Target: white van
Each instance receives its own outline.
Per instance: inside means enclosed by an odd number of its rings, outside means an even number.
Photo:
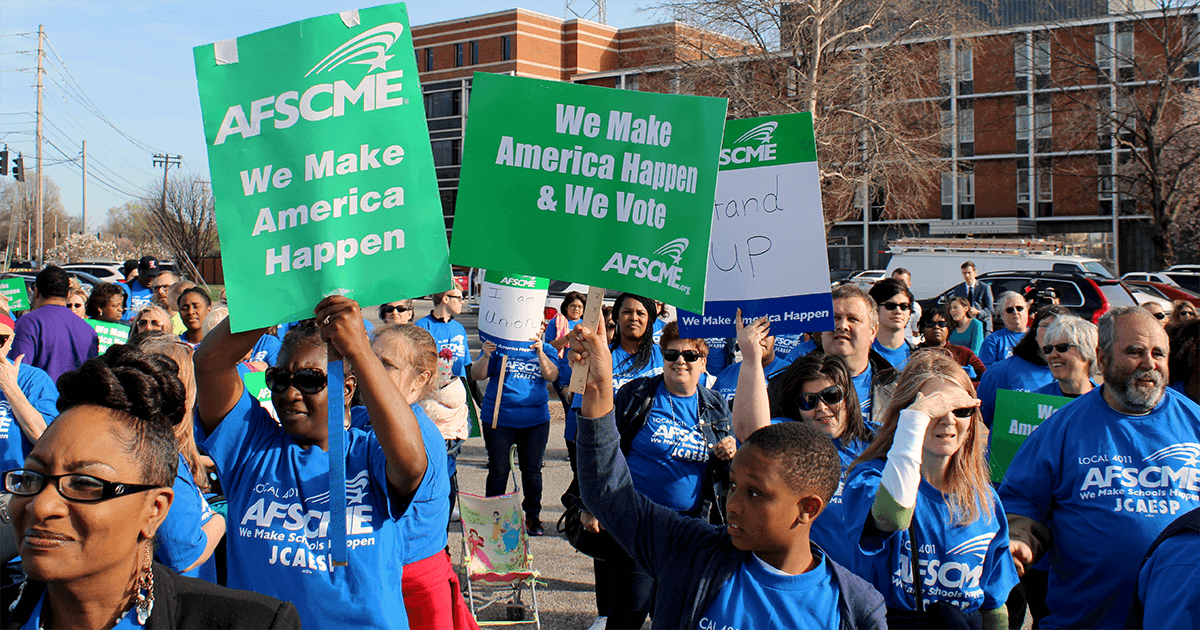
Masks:
[[[931,298],[962,282],[961,265],[967,261],[973,262],[978,274],[995,271],[1049,271],[1100,275],[1106,277],[1114,277],[1105,264],[1094,258],[1062,253],[1065,247],[1062,243],[1040,239],[964,239],[942,238],[906,238],[891,243],[889,251],[892,255],[887,267],[887,278],[897,268],[906,268],[911,274],[911,289],[916,299]]]

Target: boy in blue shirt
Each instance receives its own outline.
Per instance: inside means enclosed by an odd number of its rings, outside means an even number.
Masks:
[[[698,519],[688,518],[653,503],[633,488],[626,461],[620,453],[613,409],[611,354],[603,338],[581,324],[572,333],[573,358],[586,362],[589,375],[578,419],[577,443],[582,500],[611,534],[658,583],[652,628],[747,628],[774,627],[883,628],[885,624],[883,597],[866,583],[826,557],[823,551],[809,542],[809,529],[836,489],[840,473],[839,457],[829,440],[814,429],[794,422],[755,431],[732,461],[727,528],[715,528]]]

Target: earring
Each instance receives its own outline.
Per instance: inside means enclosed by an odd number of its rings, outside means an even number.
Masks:
[[[137,617],[140,624],[145,625],[152,613],[154,603],[153,594],[154,582],[153,577],[151,545],[147,544],[145,551],[145,561],[140,571],[137,579],[135,596]]]

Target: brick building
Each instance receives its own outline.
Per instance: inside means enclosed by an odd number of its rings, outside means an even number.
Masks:
[[[1136,199],[1111,176],[1113,165],[1125,162],[1130,149],[1121,147],[1119,126],[1099,120],[1078,95],[1111,103],[1117,112],[1146,81],[1126,61],[1156,46],[1148,21],[1101,14],[1060,20],[1053,25],[1005,26],[958,39],[915,42],[918,46],[937,47],[941,60],[941,93],[922,100],[938,104],[946,172],[942,177],[940,194],[931,194],[925,216],[903,220],[889,218],[886,203],[830,228],[830,264],[833,269],[879,268],[886,264],[887,242],[902,236],[955,235],[1031,235],[1062,238],[1093,245],[1091,254],[1106,259],[1111,253],[1111,236],[1117,227],[1121,271],[1152,267],[1149,226]],[[447,230],[452,230],[472,72],[481,71],[646,91],[681,91],[672,71],[683,52],[663,46],[663,34],[705,39],[705,45],[733,56],[748,49],[743,42],[712,35],[676,22],[620,29],[580,19],[564,20],[520,8],[412,28]],[[1196,63],[1189,63],[1173,79],[1185,86],[1197,80]],[[1021,21],[1023,13],[1010,7],[997,23]],[[1184,16],[1193,24],[1200,8]]]

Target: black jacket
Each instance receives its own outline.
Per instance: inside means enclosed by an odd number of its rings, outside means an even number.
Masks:
[[[298,612],[292,604],[261,594],[222,587],[197,579],[184,577],[155,562],[154,567],[154,606],[145,630],[220,629],[301,629],[301,623]],[[16,609],[8,615],[8,606],[16,595],[17,587],[5,588],[3,607],[6,617],[2,627],[6,629],[19,630],[28,620],[37,602],[45,591],[45,583],[30,581],[26,586]]]

